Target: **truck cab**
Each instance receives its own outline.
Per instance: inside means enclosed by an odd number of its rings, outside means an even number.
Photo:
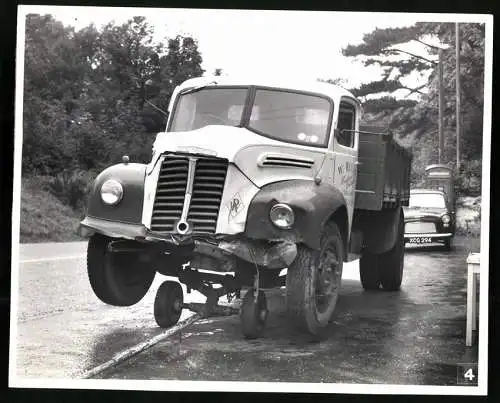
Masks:
[[[149,164],[124,162],[107,168],[96,178],[86,217],[80,224],[80,234],[89,237],[87,270],[92,288],[102,301],[112,305],[127,306],[137,303],[150,287],[156,272],[177,278],[179,282],[167,281],[159,288],[155,304],[155,319],[162,328],[176,324],[182,308],[195,308],[184,303],[180,282],[207,295],[207,304],[202,310],[208,315],[217,311],[217,299],[223,295],[238,295],[246,288],[240,312],[244,337],[253,338],[261,334],[267,315],[264,289],[285,285],[288,311],[294,323],[315,336],[322,333],[333,315],[340,290],[343,262],[361,257],[360,267],[363,286],[368,289],[399,289],[402,277],[404,241],[401,206],[406,203],[411,157],[386,134],[360,130],[361,106],[358,100],[343,88],[320,82],[279,82],[221,77],[202,77],[188,80],[176,88],[171,99],[166,130],[157,134]]]

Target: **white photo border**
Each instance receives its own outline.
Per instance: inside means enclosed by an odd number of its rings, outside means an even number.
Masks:
[[[15,109],[14,164],[12,221],[12,239],[11,310],[9,364],[9,387],[14,388],[121,390],[152,391],[190,391],[265,392],[372,394],[468,395],[487,395],[488,367],[488,302],[489,288],[490,192],[492,87],[493,39],[493,15],[485,14],[468,14],[408,13],[301,11],[284,10],[271,12],[345,14],[350,16],[374,18],[377,14],[392,15],[400,21],[408,19],[412,24],[416,20],[440,22],[468,22],[485,24],[484,112],[483,121],[482,178],[482,201],[480,253],[482,272],[484,280],[480,282],[480,293],[479,314],[481,318],[478,335],[478,369],[479,381],[477,386],[438,386],[416,385],[297,383],[287,382],[244,382],[147,380],[77,379],[65,379],[49,378],[27,379],[16,376],[17,334],[20,234],[21,169],[23,138],[23,100],[25,25],[27,13],[49,13],[63,9],[69,9],[74,13],[87,12],[91,9],[99,9],[99,13],[111,12],[114,16],[121,15],[152,15],[159,12],[182,10],[165,8],[138,8],[79,6],[49,6],[19,5],[17,23]],[[247,10],[229,10],[243,13]]]

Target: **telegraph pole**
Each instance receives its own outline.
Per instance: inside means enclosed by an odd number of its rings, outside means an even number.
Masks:
[[[438,159],[438,163],[442,163],[444,158],[444,139],[443,130],[444,124],[443,120],[444,108],[444,95],[443,72],[443,50],[439,47],[439,59],[438,63],[439,73],[439,130],[439,142]]]
[[[460,167],[460,131],[461,127],[460,123],[461,113],[461,104],[460,71],[460,42],[459,23],[457,22],[455,27],[456,33],[456,89],[456,163],[457,171]]]

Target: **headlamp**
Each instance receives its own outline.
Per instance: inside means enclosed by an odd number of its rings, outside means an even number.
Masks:
[[[108,205],[114,205],[118,204],[121,200],[123,196],[123,188],[119,181],[112,179],[108,179],[110,180],[105,181],[101,187],[101,198],[104,203]]]
[[[292,208],[286,204],[280,203],[274,205],[270,210],[269,216],[272,223],[277,227],[281,229],[287,229],[291,228],[295,220],[295,216]]]
[[[450,216],[447,214],[446,214],[442,216],[441,219],[444,224],[449,224],[451,220]]]

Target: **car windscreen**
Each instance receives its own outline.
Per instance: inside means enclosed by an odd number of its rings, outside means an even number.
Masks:
[[[244,88],[204,88],[204,89],[181,95],[176,103],[170,129],[172,131],[185,131],[194,130],[209,125],[219,125],[236,126],[240,125],[248,89]]]
[[[328,99],[318,96],[288,91],[257,89],[252,107],[250,120],[248,124],[249,128],[263,135],[285,142],[316,146],[326,146],[328,141],[328,129],[332,105]]]
[[[409,207],[418,208],[416,207],[425,208],[446,208],[445,198],[442,194],[434,193],[415,193],[410,195],[409,203]]]

